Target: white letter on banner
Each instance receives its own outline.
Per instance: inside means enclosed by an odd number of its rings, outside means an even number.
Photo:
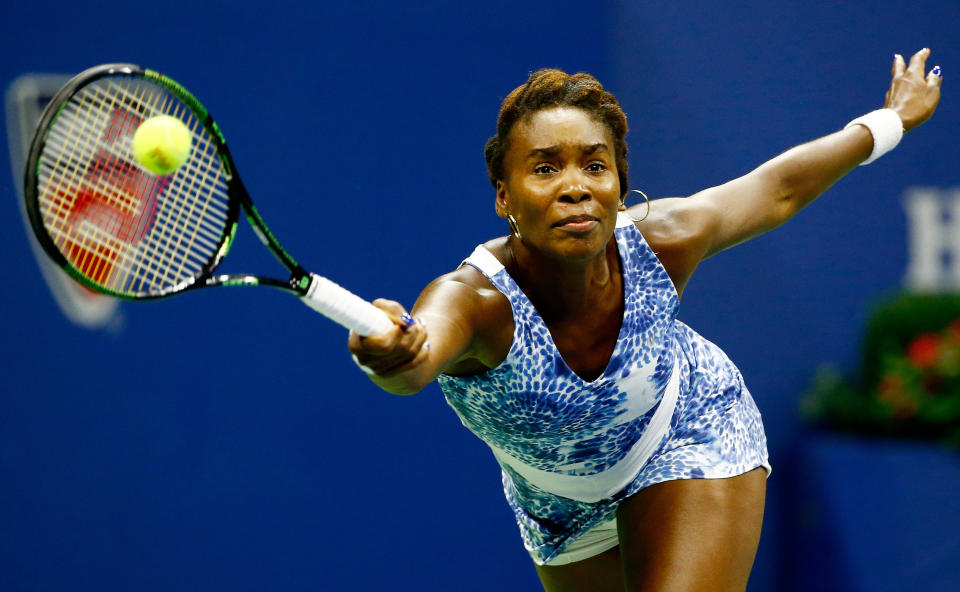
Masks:
[[[905,277],[905,285],[913,291],[960,291],[960,188],[949,191],[928,187],[915,187],[907,190],[903,199],[908,225],[908,267]]]
[[[949,248],[950,258],[949,265],[950,271],[948,279],[949,290],[960,292],[960,188],[954,188],[950,193],[948,199],[948,209],[950,222],[949,227],[945,229],[946,235],[949,242]]]

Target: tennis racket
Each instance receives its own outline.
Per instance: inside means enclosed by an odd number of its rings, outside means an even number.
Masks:
[[[67,82],[45,108],[31,146],[26,167],[24,196],[31,226],[45,252],[71,276],[95,291],[130,300],[162,298],[197,288],[219,286],[268,286],[296,294],[310,307],[363,336],[382,334],[394,325],[382,310],[323,277],[304,270],[280,244],[260,216],[238,175],[222,133],[203,105],[181,85],[160,73],[131,64],[107,64],[88,69]],[[187,161],[170,174],[158,176],[139,164],[133,156],[132,137],[142,121],[161,114],[177,118],[191,131],[192,145]],[[248,274],[214,275],[215,271],[228,252],[235,235],[241,209],[260,240],[290,272],[287,280]]]

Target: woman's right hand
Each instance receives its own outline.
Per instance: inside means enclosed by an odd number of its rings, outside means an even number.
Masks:
[[[421,322],[409,315],[402,305],[394,301],[383,299],[376,299],[372,304],[386,313],[394,323],[393,328],[380,335],[363,337],[351,331],[347,346],[358,363],[379,377],[388,378],[412,369],[420,365],[429,356],[429,345],[427,341],[427,330]]]

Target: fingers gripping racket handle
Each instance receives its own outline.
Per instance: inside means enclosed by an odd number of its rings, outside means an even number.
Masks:
[[[392,328],[394,324],[386,314],[381,310],[335,283],[321,276],[311,273],[311,283],[306,294],[301,298],[308,306],[326,316],[332,320],[362,336],[368,336],[379,335],[386,332]]]

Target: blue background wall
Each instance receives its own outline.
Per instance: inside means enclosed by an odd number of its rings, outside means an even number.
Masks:
[[[946,97],[932,123],[910,134],[896,152],[853,174],[787,226],[703,264],[686,294],[681,316],[737,360],[765,416],[774,464],[765,532],[750,590],[788,589],[793,548],[790,462],[805,436],[794,411],[815,367],[826,361],[853,366],[859,329],[870,300],[897,287],[906,264],[905,226],[899,197],[908,185],[958,186],[955,145],[960,119],[950,98],[951,74],[960,70],[957,3],[931,2],[817,6],[753,2],[734,5],[549,2],[420,3],[416,9],[373,0],[342,5],[169,2],[161,14],[154,4],[111,5],[104,15],[89,6],[23,3],[5,6],[0,23],[0,80],[6,85],[23,72],[75,72],[99,62],[132,61],[166,72],[197,94],[221,123],[248,188],[276,234],[304,265],[334,277],[366,297],[386,296],[410,305],[425,282],[454,267],[475,244],[506,229],[495,213],[481,153],[502,97],[532,70],[547,65],[596,73],[620,98],[631,120],[631,179],[651,196],[684,195],[741,174],[791,145],[834,130],[883,102],[892,55],[931,46],[946,75]],[[151,304],[123,306],[123,326],[97,333],[74,327],[60,315],[33,261],[21,223],[10,170],[0,166],[1,246],[16,286],[2,292],[5,317],[0,348],[0,590],[387,589],[536,590],[538,585],[499,489],[498,469],[484,446],[462,428],[434,385],[412,399],[388,396],[374,389],[348,360],[344,333],[285,295],[264,290],[207,291]],[[235,271],[276,269],[250,232],[241,235],[224,269]]]

